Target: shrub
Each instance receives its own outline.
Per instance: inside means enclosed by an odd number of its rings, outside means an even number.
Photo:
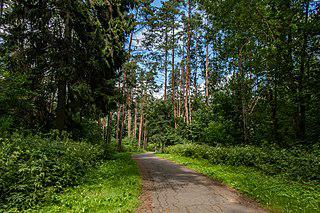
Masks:
[[[14,134],[10,137],[6,138],[0,138],[0,209],[8,209],[12,208],[23,209],[28,208],[41,202],[49,201],[54,192],[59,192],[65,187],[74,185],[80,182],[84,173],[90,168],[96,164],[97,160],[102,158],[103,154],[103,149],[99,146],[95,145],[91,145],[85,142],[76,142],[65,138],[63,139],[43,138],[39,136],[23,136],[18,134]]]
[[[212,144],[212,142],[220,144],[229,144],[233,142],[233,138],[232,137],[228,132],[231,131],[228,129],[231,129],[230,124],[228,124],[225,120],[225,123],[219,122],[211,121],[208,125],[204,130],[204,139],[207,144]]]
[[[130,152],[139,152],[143,150],[141,147],[138,147],[138,140],[134,138],[125,137],[124,139],[123,137],[122,143],[123,151]]]
[[[201,158],[209,160],[213,164],[221,164],[235,166],[245,166],[257,168],[265,173],[272,175],[279,174],[284,175],[287,179],[302,181],[320,181],[320,160],[318,155],[313,154],[317,151],[310,151],[308,152],[300,150],[295,150],[279,149],[274,147],[264,148],[252,146],[218,147],[211,147],[206,145],[192,144],[181,144],[166,148],[165,152],[182,156],[196,158]]]

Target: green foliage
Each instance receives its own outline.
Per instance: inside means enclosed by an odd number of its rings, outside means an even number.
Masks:
[[[165,139],[166,143],[165,141],[166,146],[168,146],[178,144],[183,144],[189,142],[189,141],[180,135],[178,131],[177,131],[172,128],[168,128],[167,131],[166,130],[164,137],[165,135]]]
[[[121,150],[128,152],[141,152],[144,150],[140,147],[138,147],[138,143],[137,139],[133,138],[125,137],[124,139],[123,137],[122,143],[123,149]]]
[[[54,192],[58,192],[69,186],[75,185],[81,182],[83,174],[97,163],[103,156],[103,149],[99,146],[94,146],[84,142],[75,142],[65,137],[60,139],[52,134],[45,138],[38,136],[13,134],[10,138],[0,138],[1,142],[0,147],[0,209],[12,209],[10,208],[23,209],[28,208],[41,202],[49,201]]]
[[[84,119],[80,122],[75,120],[73,124],[74,128],[70,130],[70,133],[75,140],[80,140],[84,139],[91,143],[92,144],[97,144],[101,145],[104,143],[103,138],[103,132],[99,126],[98,125],[96,120],[90,119]]]
[[[32,0],[28,1],[1,1],[1,21],[0,44],[0,117],[11,117],[14,122],[0,122],[0,128],[5,128],[12,131],[17,127],[47,131],[54,128],[61,130],[73,130],[80,126],[74,125],[74,120],[79,119],[97,117],[101,112],[106,113],[113,109],[116,96],[115,80],[119,70],[127,59],[127,54],[124,48],[126,36],[131,30],[130,20],[128,13],[134,1],[93,1],[67,0],[59,2],[53,0],[41,1]]]
[[[315,83],[319,81],[319,50],[317,46],[319,39],[315,31],[319,31],[319,1],[313,0],[309,1],[297,0],[278,1],[268,0],[263,1],[257,0],[248,1],[242,0],[228,0],[220,1],[205,0],[199,1],[207,16],[208,26],[208,39],[213,45],[211,72],[209,99],[208,105],[213,109],[214,115],[223,116],[226,120],[231,121],[234,127],[231,132],[235,138],[234,142],[246,144],[251,143],[259,143],[263,138],[286,147],[297,144],[316,144],[319,137],[319,108],[314,105],[319,102],[319,91]]]
[[[56,195],[53,203],[47,206],[33,210],[35,212],[41,212],[45,213],[50,212],[124,212],[135,212],[135,210],[139,204],[139,197],[141,189],[141,180],[137,165],[136,164],[129,153],[115,154],[112,159],[102,163],[98,168],[94,169],[85,175],[83,184],[80,185],[73,188],[68,188],[65,192],[60,195]]]
[[[307,184],[293,181],[288,181],[281,176],[273,176],[267,175],[253,168],[243,166],[213,165],[210,161],[202,159],[195,159],[184,157],[174,154],[160,154],[159,156],[176,162],[205,175],[215,180],[222,182],[235,189],[253,198],[262,204],[272,212],[318,212],[320,203],[320,190],[318,182],[311,182]]]
[[[206,159],[213,164],[218,164],[234,166],[244,166],[256,168],[268,175],[281,175],[288,179],[302,182],[313,181],[320,181],[320,160],[318,157],[317,152],[304,151],[297,149],[291,150],[285,149],[281,149],[274,147],[269,147],[263,148],[252,146],[221,147],[212,147],[204,145],[187,144],[168,147],[166,150],[167,153],[188,157]],[[314,147],[315,151],[318,147]]]
[[[212,121],[207,125],[209,126],[204,129],[205,140],[204,141],[208,144],[214,143],[217,144],[229,144],[233,142],[233,138],[232,137],[229,133],[230,128],[230,125],[224,123]]]

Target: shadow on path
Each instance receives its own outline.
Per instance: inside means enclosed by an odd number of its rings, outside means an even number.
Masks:
[[[140,198],[142,202],[142,204],[137,212],[191,212],[200,213],[213,212],[256,213],[265,212],[254,203],[249,201],[234,190],[230,189],[223,185],[213,181],[202,175],[178,165],[170,161],[158,158],[151,153],[133,155],[133,157],[139,165],[143,180],[143,193]]]

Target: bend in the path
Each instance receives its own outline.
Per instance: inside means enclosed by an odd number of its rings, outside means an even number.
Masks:
[[[249,201],[234,190],[229,189],[229,188],[211,180],[209,178],[164,159],[157,158],[151,153],[135,155],[134,158],[137,162],[142,174],[143,182],[143,193],[141,197],[142,204],[137,212],[192,212],[199,213],[214,212],[255,213],[265,212],[254,203]]]

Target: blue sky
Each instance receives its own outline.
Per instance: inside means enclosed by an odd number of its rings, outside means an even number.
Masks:
[[[163,0],[155,0],[154,5],[155,6],[160,6],[161,4],[162,1],[163,3]]]

